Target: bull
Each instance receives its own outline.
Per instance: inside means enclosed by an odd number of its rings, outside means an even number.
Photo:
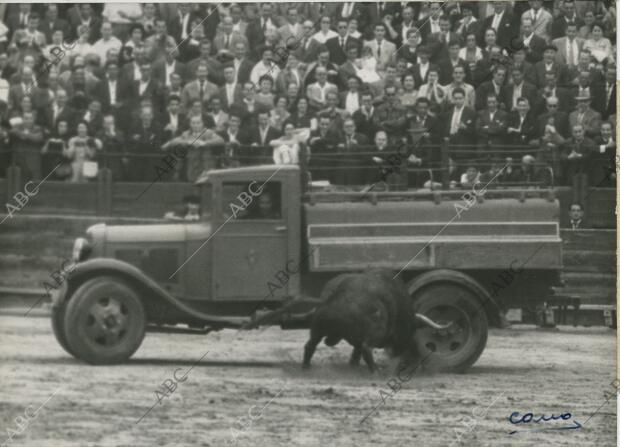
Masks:
[[[317,307],[312,319],[309,339],[305,345],[303,363],[303,368],[308,368],[317,345],[324,339],[327,346],[334,346],[342,340],[346,340],[354,348],[350,358],[350,365],[358,365],[362,357],[371,372],[376,369],[372,348],[388,348],[393,355],[402,355],[406,351],[412,358],[416,358],[415,345],[413,339],[416,327],[416,319],[410,316],[410,299],[405,285],[401,279],[393,277],[391,272],[384,270],[371,270],[366,272],[339,275],[328,282],[321,295],[322,304]]]

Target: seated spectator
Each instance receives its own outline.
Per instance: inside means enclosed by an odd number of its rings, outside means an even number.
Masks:
[[[415,105],[416,100],[419,92],[415,88],[415,78],[412,73],[408,73],[403,76],[402,81],[402,87],[399,91],[400,102],[402,106],[406,107]]]
[[[134,158],[127,160],[128,181],[141,182],[149,182],[154,181],[158,176],[155,168],[158,164],[162,138],[162,129],[154,119],[154,112],[152,107],[141,107],[139,119],[132,123],[128,136],[128,147],[122,147],[126,152],[128,148],[134,154]]]
[[[224,141],[215,131],[205,128],[204,124],[199,116],[193,116],[190,120],[190,128],[177,137],[166,143],[161,148],[167,150],[175,146],[180,147],[187,151],[186,162],[187,170],[185,176],[188,182],[195,182],[202,173],[216,168],[217,155],[215,151],[216,146],[223,149]]]
[[[573,185],[574,177],[588,174],[590,167],[590,161],[596,150],[596,145],[590,138],[586,137],[584,125],[577,124],[572,127],[572,137],[565,142],[561,155],[564,184],[569,186]]]
[[[486,150],[491,150],[506,143],[506,132],[508,120],[508,114],[498,108],[498,97],[491,93],[486,98],[487,109],[479,110],[476,125],[476,129],[478,136],[478,147],[480,151],[480,155],[484,155]],[[482,102],[482,98],[478,99]]]
[[[209,72],[207,63],[199,63],[195,71],[196,75],[196,79],[189,82],[183,87],[182,101],[183,109],[188,110],[190,102],[197,99],[200,100],[201,104],[205,101],[209,101],[210,98],[219,94],[218,86],[207,80]]]
[[[273,78],[269,74],[265,74],[260,78],[258,86],[258,90],[255,96],[255,100],[258,106],[268,110],[272,110],[275,106],[274,102],[275,96],[273,92]]]
[[[70,136],[69,131],[69,126],[68,122],[64,120],[60,120],[45,144],[42,149],[42,170],[46,175],[50,173],[50,179],[61,181],[68,179],[72,176],[72,172],[71,161],[65,155],[67,149]]]
[[[265,46],[260,50],[261,59],[253,68],[250,74],[250,80],[258,90],[261,78],[265,75],[269,75],[272,79],[277,78],[280,72],[280,68],[273,62],[273,50],[270,48]]]
[[[272,152],[269,147],[272,140],[279,138],[282,133],[270,125],[269,111],[265,109],[259,109],[257,116],[258,125],[248,131],[248,142],[252,147],[245,155],[245,162],[242,161],[242,164],[260,164],[265,163],[265,160],[272,158]]]
[[[460,161],[469,158],[475,138],[475,129],[476,115],[474,110],[465,105],[465,91],[461,88],[457,87],[452,92],[452,101],[454,104],[443,117],[444,129],[444,136],[448,138],[450,144],[459,146],[451,152],[450,158],[454,160],[458,166]],[[463,169],[460,165],[458,169]]]
[[[34,123],[35,118],[32,112],[25,112],[12,128],[10,132],[13,151],[13,158],[14,164],[20,167],[22,178],[29,180],[39,180],[42,178],[41,173],[41,151],[44,139],[44,133],[40,126],[38,126]]]
[[[103,129],[97,134],[97,138],[101,141],[102,145],[97,158],[100,166],[111,170],[113,180],[118,181],[122,181],[127,178],[128,160],[123,160],[121,156],[122,150],[125,146],[126,142],[123,132],[117,128],[115,118],[111,113],[103,116]]]
[[[95,160],[97,156],[97,151],[102,150],[102,144],[100,140],[88,135],[88,123],[81,121],[77,126],[77,135],[69,139],[67,148],[63,155],[70,160],[72,168],[72,174],[69,181],[74,182],[80,182],[95,179],[98,169]]]
[[[612,45],[609,39],[603,36],[604,32],[604,26],[600,23],[594,23],[592,26],[590,36],[585,41],[582,48],[589,50],[597,62],[601,63],[608,62],[608,60],[614,60],[614,53]]]
[[[407,163],[395,163],[390,156],[390,150],[388,144],[388,136],[385,131],[379,130],[376,134],[374,140],[374,147],[371,148],[372,155],[369,161],[370,165],[374,164],[378,167],[380,175],[378,179],[371,177],[366,179],[366,183],[371,183],[384,182],[388,190],[400,191],[407,190],[407,173],[403,166]]]
[[[569,217],[570,221],[569,224],[571,229],[575,230],[583,228],[584,210],[584,206],[580,203],[576,202],[571,204],[569,207]]]
[[[216,96],[212,96],[207,104],[208,115],[210,116],[214,124],[214,128],[218,133],[224,130],[229,119],[229,115],[222,110],[220,97]]]
[[[357,69],[356,74],[362,81],[363,83],[372,84],[380,81],[381,79],[377,71],[377,61],[374,56],[371,48],[367,46],[363,46],[361,53],[361,57],[355,61]]]
[[[179,96],[173,95],[168,98],[167,108],[166,113],[163,114],[161,123],[163,126],[163,137],[164,141],[168,141],[178,136],[187,129],[189,125],[185,114],[180,111],[180,107],[181,101]]]
[[[327,93],[332,91],[338,94],[338,90],[337,86],[327,81],[327,72],[326,68],[321,66],[316,68],[315,74],[317,81],[309,85],[305,91],[311,107],[316,110],[323,110],[326,106]]]
[[[482,60],[484,57],[483,51],[477,46],[477,38],[475,33],[471,33],[466,36],[465,41],[465,46],[461,48],[457,56],[466,63],[471,71],[475,69],[477,62]]]
[[[334,172],[334,183],[338,184],[355,185],[361,185],[368,182],[371,174],[375,172],[373,169],[369,174],[368,167],[364,164],[365,157],[357,155],[357,153],[368,151],[369,142],[365,135],[357,132],[354,121],[351,117],[344,119],[342,127],[343,131],[334,141],[338,153],[343,155],[339,160],[333,160],[333,167],[342,167]]]
[[[435,115],[441,114],[445,105],[446,105],[447,95],[445,87],[441,86],[439,82],[439,71],[435,68],[430,68],[428,71],[428,82],[421,85],[417,93],[417,98],[426,98],[429,102],[430,111]]]
[[[291,115],[288,109],[288,102],[286,96],[281,96],[276,99],[275,108],[270,110],[270,125],[279,130],[279,131],[283,131],[284,124],[288,119]],[[292,127],[296,127],[295,125]]]
[[[340,108],[346,111],[349,115],[353,115],[360,107],[361,101],[361,93],[359,89],[360,83],[360,79],[355,75],[350,75],[347,80],[347,90],[340,93]]]
[[[589,94],[585,93],[576,97],[577,107],[569,116],[569,124],[571,128],[579,124],[583,127],[585,134],[588,138],[593,138],[597,136],[600,129],[601,115],[590,107],[591,99]]]
[[[469,189],[472,188],[476,185],[480,184],[480,173],[475,166],[469,166],[466,170],[461,176],[460,181],[460,187]]]
[[[296,110],[286,119],[285,124],[291,122],[297,131],[305,136],[304,141],[308,139],[311,131],[316,130],[318,126],[318,121],[311,112],[309,106],[308,101],[304,96],[298,100]]]
[[[106,61],[107,54],[110,49],[114,49],[120,51],[122,47],[122,42],[116,37],[112,33],[112,24],[109,22],[103,22],[101,26],[101,38],[92,46],[91,51],[100,57],[101,65],[105,65]]]
[[[334,159],[331,155],[336,153],[336,144],[338,136],[333,134],[330,130],[331,118],[321,114],[318,119],[318,125],[317,129],[311,131],[307,142],[310,154],[310,165],[312,180],[324,180],[329,179],[330,183],[334,183],[335,176],[334,171],[329,169]]]
[[[465,95],[465,104],[470,109],[475,109],[475,90],[473,86],[465,82],[465,68],[461,66],[458,66],[453,68],[453,81],[445,87],[446,96],[448,104],[455,104],[451,101],[453,97],[452,92],[457,88],[462,90]]]
[[[589,182],[592,186],[599,187],[616,187],[616,149],[615,132],[611,122],[602,122],[600,130],[600,135],[596,136],[595,140],[596,148],[592,158],[592,163],[589,176],[590,178]]]
[[[379,106],[378,106],[373,118],[375,126],[389,133],[391,138],[396,138],[401,137],[405,129],[406,122],[404,109],[400,105],[397,95],[397,89],[393,86],[389,86],[385,88],[385,102]]]
[[[301,142],[298,135],[296,134],[294,126],[290,123],[289,123],[284,126],[284,134],[279,138],[270,141],[269,143],[273,148],[273,160],[276,165],[291,164],[299,164],[300,152],[300,148],[299,143]]]
[[[507,125],[508,143],[513,146],[512,156],[520,157],[533,146],[537,146],[536,138],[537,132],[537,123],[536,118],[530,109],[529,100],[522,98],[517,101],[517,111],[512,113],[509,117]]]

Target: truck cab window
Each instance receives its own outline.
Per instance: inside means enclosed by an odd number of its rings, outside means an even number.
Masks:
[[[281,186],[280,182],[269,182],[265,184],[255,181],[253,182],[224,182],[223,187],[222,216],[227,220],[230,216],[234,219],[249,220],[268,220],[281,219],[282,215]]]

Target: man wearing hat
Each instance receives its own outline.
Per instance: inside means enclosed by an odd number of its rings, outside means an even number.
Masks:
[[[557,62],[556,58],[557,48],[553,45],[546,45],[543,52],[543,60],[536,63],[534,67],[536,79],[536,86],[541,89],[545,84],[545,73],[550,72],[555,73],[557,81],[561,84],[565,83],[566,75],[566,71],[565,66]]]
[[[582,126],[585,134],[588,138],[594,138],[599,134],[601,121],[601,115],[590,107],[591,97],[589,93],[584,93],[579,95],[575,98],[577,102],[577,109],[569,114],[569,124],[571,128],[573,128],[578,125]]]

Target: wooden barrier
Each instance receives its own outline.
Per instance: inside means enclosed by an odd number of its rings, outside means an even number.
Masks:
[[[200,188],[190,183],[159,182],[145,183],[113,182],[110,169],[102,168],[96,181],[77,183],[62,182],[49,180],[39,187],[39,192],[31,197],[26,205],[17,212],[31,214],[76,215],[159,218],[180,204],[183,196],[189,194],[201,194]],[[559,219],[562,227],[568,227],[568,207],[572,201],[582,201],[586,210],[585,221],[588,228],[616,228],[615,211],[616,190],[612,188],[593,188],[587,186],[587,179],[582,180],[573,187],[556,187],[555,192],[561,207]],[[23,183],[18,166],[8,167],[6,179],[0,179],[0,197],[6,198],[1,214],[6,214],[6,204],[15,204],[14,194],[23,190]],[[203,206],[206,210],[210,205],[210,193],[203,193]],[[448,172],[446,168],[442,173],[442,183],[448,184]]]

